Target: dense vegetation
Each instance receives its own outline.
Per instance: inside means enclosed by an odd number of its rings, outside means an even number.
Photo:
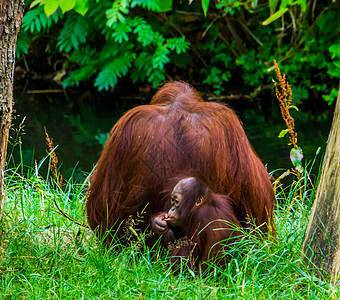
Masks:
[[[84,212],[85,188],[70,181],[61,188],[38,175],[40,165],[23,174],[18,174],[19,169],[6,170],[6,203],[2,221],[0,263],[0,293],[4,299],[14,298],[55,299],[217,299],[225,298],[232,299],[336,299],[340,296],[339,285],[330,278],[318,278],[312,269],[312,265],[308,265],[302,260],[301,247],[314,193],[315,178],[305,172],[299,181],[283,189],[277,181],[277,197],[280,203],[275,213],[277,234],[268,238],[256,237],[246,233],[246,237],[238,247],[232,248],[228,253],[231,257],[231,261],[226,268],[218,268],[212,265],[210,271],[206,276],[196,275],[185,268],[178,274],[173,274],[167,253],[159,249],[150,250],[143,246],[143,238],[127,247],[116,243],[109,251],[104,251],[92,232],[61,215],[56,205],[79,223],[85,222]],[[311,164],[306,169],[310,171]]]
[[[95,1],[81,0],[66,1],[60,0],[27,0],[26,11],[18,41],[18,55],[24,59],[25,63],[20,65],[32,77],[37,76],[61,84],[65,87],[77,85],[89,81],[100,90],[107,90],[115,87],[121,78],[132,80],[135,83],[151,83],[155,88],[166,79],[179,79],[202,83],[216,94],[239,92],[255,97],[271,87],[273,59],[277,60],[285,74],[289,70],[295,101],[299,103],[308,98],[323,98],[330,104],[334,101],[339,77],[340,49],[338,14],[340,7],[338,2],[325,1],[321,2],[302,0],[280,2],[276,0],[263,1],[197,0],[193,1],[151,0],[100,0]],[[39,62],[42,54],[48,56],[48,66],[41,67]]]

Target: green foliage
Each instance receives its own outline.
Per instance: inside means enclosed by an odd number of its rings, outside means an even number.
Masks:
[[[29,50],[29,44],[31,40],[30,35],[25,31],[19,31],[18,36],[18,38],[16,46],[16,55],[18,59],[20,55],[20,53],[27,54]]]
[[[57,45],[60,51],[70,52],[72,50],[79,50],[79,44],[84,44],[87,38],[89,23],[88,25],[87,19],[78,14],[74,13],[70,13],[68,17],[65,22],[64,28],[61,30]]]
[[[205,16],[207,15],[208,7],[209,9],[210,0],[201,0],[202,4],[202,8]]]
[[[273,22],[278,19],[286,13],[289,9],[286,7],[282,7],[284,8],[281,8],[267,19],[266,20],[262,22],[262,25],[267,25]]]
[[[107,65],[103,66],[103,68],[100,72],[95,82],[95,86],[98,86],[99,90],[106,89],[106,90],[116,85],[118,80],[118,77],[122,77],[126,75],[129,69],[133,57],[132,53],[126,52],[121,55],[117,56],[108,63]]]
[[[124,0],[117,0],[119,1],[114,1],[111,9],[108,9],[106,12],[107,19],[108,19],[106,24],[107,24],[108,27],[111,27],[118,22],[126,23],[124,22],[126,22],[125,18],[123,14],[128,14],[129,11],[128,6],[128,1]]]
[[[189,49],[190,45],[189,43],[185,41],[185,37],[183,36],[181,37],[175,38],[171,38],[167,39],[166,46],[171,50],[175,50],[177,54],[185,53],[188,49]]]
[[[63,82],[65,87],[87,80],[95,75],[94,85],[100,90],[112,88],[117,84],[119,78],[129,75],[134,81],[141,80],[146,80],[156,86],[165,79],[165,67],[170,61],[170,54],[178,56],[186,52],[190,45],[185,39],[184,35],[174,37],[163,31],[160,23],[155,21],[150,12],[165,12],[170,10],[172,6],[172,1],[150,1],[132,1],[128,0],[91,2],[78,0],[67,3],[61,0],[48,2],[39,0],[32,3],[31,8],[26,14],[22,29],[39,33],[42,29],[52,32],[51,26],[52,20],[56,22],[56,16],[63,14],[63,27],[59,32],[56,46],[59,52],[70,53],[69,62],[77,64],[78,68],[70,72]],[[82,4],[89,8],[84,16],[77,13],[76,6]],[[138,10],[144,9],[145,16],[140,16],[131,12]],[[105,41],[102,45],[98,44],[98,40]],[[21,46],[18,50],[23,50],[28,47]],[[148,61],[143,60],[147,57]]]
[[[107,90],[114,87],[121,78],[129,78],[134,82],[141,81],[150,83],[155,87],[168,78],[192,79],[210,86],[217,95],[234,88],[249,91],[251,96],[259,95],[270,82],[272,77],[272,59],[277,59],[286,74],[289,68],[290,80],[296,98],[294,100],[297,105],[312,95],[319,99],[324,98],[330,105],[334,100],[334,90],[340,77],[339,69],[340,63],[339,47],[340,26],[338,20],[340,8],[338,3],[321,3],[315,6],[308,0],[270,0],[260,5],[257,1],[245,0],[234,1],[224,0],[213,2],[209,0],[174,2],[170,0],[103,0],[99,1],[79,0],[55,0],[51,1],[39,0],[33,2],[27,0],[22,28],[23,33],[18,36],[18,52],[28,53],[29,37],[33,40],[49,36],[45,51],[51,53],[52,59],[59,60],[61,53],[64,60],[63,68],[68,75],[63,79],[64,88],[89,79],[100,90]]]
[[[58,22],[61,17],[62,19],[62,14],[61,10],[58,10],[54,13],[48,17],[46,15],[44,12],[44,7],[40,6],[32,10],[29,10],[24,16],[21,29],[25,31],[26,32],[30,31],[31,33],[35,33],[35,32],[39,33],[44,29],[49,29],[53,24]]]
[[[275,10],[279,1],[280,0],[268,0],[269,7],[272,14],[269,18],[262,22],[263,25],[267,25],[275,21],[285,14],[285,13],[289,11],[290,7],[297,5],[301,5],[301,10],[304,14],[305,13],[307,8],[307,0],[282,0],[279,9],[274,13],[273,13]]]
[[[221,93],[225,91],[224,85],[231,79],[232,75],[230,71],[235,65],[233,59],[232,54],[228,48],[225,44],[221,43],[216,46],[218,42],[218,26],[212,25],[210,29],[212,35],[209,35],[209,40],[205,44],[201,45],[198,49],[209,53],[204,59],[207,61],[206,66],[201,69],[201,73],[205,75],[203,82],[212,86],[215,94],[219,95]]]
[[[31,4],[30,6],[33,7],[37,5],[44,7],[44,11],[45,13],[48,17],[51,15],[59,8],[61,9],[62,13],[64,13],[73,9],[78,13],[84,16],[88,9],[88,4],[89,0],[34,0]],[[27,1],[30,2],[32,1]]]
[[[333,64],[329,67],[328,72],[329,75],[334,78],[340,78],[340,43],[332,45],[329,48],[329,52],[331,53],[331,57],[333,61]],[[330,106],[337,98],[338,90],[334,88],[333,88],[330,93],[329,95],[323,95],[323,97],[328,103]]]
[[[140,6],[149,10],[157,12],[166,12],[172,9],[172,0],[132,0],[131,7],[133,8],[137,6]]]
[[[324,100],[330,105],[334,102],[336,101],[338,94],[338,90],[334,88],[333,88],[330,93],[329,95],[323,95]]]

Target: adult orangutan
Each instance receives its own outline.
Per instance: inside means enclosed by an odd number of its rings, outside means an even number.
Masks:
[[[160,213],[170,209],[170,191],[163,193],[170,179],[182,174],[190,172],[194,173],[199,172],[209,179],[209,189],[220,195],[228,195],[229,203],[240,226],[249,226],[249,220],[266,232],[268,225],[273,225],[273,216],[274,194],[269,176],[263,164],[253,151],[237,116],[231,109],[221,104],[212,102],[204,102],[200,95],[189,84],[182,82],[173,82],[164,85],[154,96],[149,105],[138,106],[125,113],[113,128],[93,174],[90,179],[90,188],[87,203],[87,214],[90,227],[105,238],[106,242],[111,242],[113,236],[119,238],[123,235],[124,223],[129,217],[136,218],[138,213],[143,212],[144,222],[139,224],[139,229],[154,228],[161,222]],[[150,246],[158,238],[156,233],[153,238],[149,238],[147,242]]]

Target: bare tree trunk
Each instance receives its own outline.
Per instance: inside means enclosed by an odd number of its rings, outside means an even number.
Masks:
[[[322,167],[320,180],[317,188],[315,201],[312,210],[303,246],[303,251],[307,260],[311,260],[321,274],[325,273],[334,276],[339,275],[340,265],[340,251],[339,247],[340,243],[340,88],[339,92],[332,126],[327,143],[327,147]]]
[[[0,0],[0,211],[3,206],[3,189],[4,171],[6,164],[7,147],[9,132],[11,124],[11,118],[13,102],[13,82],[14,76],[15,54],[17,35],[21,25],[24,7],[24,0]]]

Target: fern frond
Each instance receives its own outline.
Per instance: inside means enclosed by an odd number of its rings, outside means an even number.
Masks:
[[[68,16],[65,22],[64,27],[61,31],[58,41],[57,45],[59,46],[59,50],[62,51],[69,52],[73,49],[78,50],[81,43],[85,43],[88,32],[89,25],[86,20],[87,19],[76,13],[72,13],[68,15]]]
[[[89,79],[94,74],[99,71],[98,70],[97,66],[98,64],[98,60],[92,60],[81,68],[71,72],[67,78],[63,80],[63,85],[65,88],[69,86],[76,85],[78,85],[80,81],[85,81]]]
[[[188,50],[190,46],[190,43],[185,41],[185,36],[183,35],[182,37],[178,37],[172,38],[167,39],[167,43],[166,44],[169,48],[171,50],[175,50],[177,54],[182,54],[180,53],[186,52],[187,48]]]
[[[112,34],[113,39],[114,37],[115,42],[121,43],[124,41],[128,41],[129,39],[128,33],[131,32],[132,32],[132,28],[127,24],[119,22],[116,25],[114,28],[114,32]]]
[[[156,88],[160,85],[161,82],[165,80],[165,69],[153,69],[149,77],[148,78],[148,82],[152,83],[153,87]]]
[[[106,12],[107,20],[106,24],[108,27],[112,27],[119,21],[123,23],[126,23],[125,16],[122,14],[128,14],[129,12],[129,0],[117,0],[113,2],[112,7],[112,8],[107,10]]]
[[[133,0],[131,4],[131,7],[141,6],[141,7],[149,9],[149,10],[158,11],[160,8],[159,4],[154,0]]]
[[[135,25],[135,28],[133,32],[138,35],[137,37],[137,41],[141,43],[144,47],[149,45],[153,43],[155,35],[154,32],[152,28],[144,19],[140,18],[135,18],[134,21],[133,25]]]
[[[164,12],[168,11],[172,9],[172,0],[133,0],[131,4],[131,7],[140,6],[149,10],[150,10],[157,12]]]
[[[56,9],[58,10],[50,16],[48,18],[45,13],[43,6],[39,6],[35,8],[30,10],[31,11],[26,12],[23,18],[22,25],[21,29],[25,31],[29,31],[33,33],[36,31],[36,32],[40,32],[41,30],[50,28],[53,23],[57,23],[60,18],[62,17],[62,13],[60,9]]]
[[[95,81],[95,86],[97,86],[99,90],[107,90],[115,86],[118,82],[118,78],[122,77],[126,75],[131,65],[133,57],[132,53],[126,52],[122,55],[114,58],[112,61],[105,65],[103,69],[99,73]]]
[[[143,73],[147,73],[145,74],[148,75],[151,73],[152,67],[152,55],[146,52],[143,52],[136,58],[135,63],[136,67],[141,71],[143,70]]]
[[[85,45],[87,46],[83,47],[77,51],[72,52],[70,59],[71,62],[74,62],[82,66],[89,64],[92,60],[94,60],[98,59],[97,49],[89,47],[91,46],[89,45]]]
[[[89,10],[87,14],[90,20],[91,19],[94,25],[100,30],[104,29],[102,28],[107,28],[106,26],[107,18],[105,12],[112,6],[110,1],[100,1]]]
[[[27,54],[29,49],[29,45],[31,40],[31,38],[28,32],[21,30],[20,30],[18,34],[16,48],[16,56],[18,59],[21,53]]]
[[[153,67],[156,69],[159,68],[159,69],[163,69],[164,68],[164,64],[168,63],[170,60],[168,56],[169,52],[169,49],[164,45],[165,46],[158,47],[155,52],[152,58]]]

